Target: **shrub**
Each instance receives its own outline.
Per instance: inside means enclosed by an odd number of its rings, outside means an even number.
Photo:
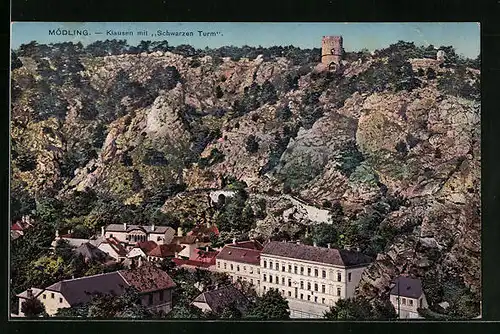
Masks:
[[[250,153],[254,153],[258,151],[259,147],[258,143],[256,139],[255,135],[249,135],[246,140],[246,151]]]

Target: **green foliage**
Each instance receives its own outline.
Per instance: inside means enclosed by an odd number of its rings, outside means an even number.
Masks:
[[[26,300],[21,304],[21,312],[28,318],[38,317],[46,315],[46,313],[44,305],[42,302],[35,298],[31,298]]]
[[[461,66],[456,68],[454,73],[450,72],[445,72],[442,76],[438,78],[438,89],[444,93],[449,95],[456,96],[471,100],[480,101],[481,96],[480,91],[480,78],[475,78],[472,74],[467,71],[465,67]]]
[[[246,317],[248,318],[262,320],[282,320],[290,318],[290,314],[288,302],[284,297],[283,298],[277,289],[270,289],[260,297],[257,297],[255,304],[250,308]]]
[[[331,320],[394,320],[397,316],[393,306],[388,300],[376,300],[373,304],[363,297],[359,297],[355,298],[341,299],[325,313],[324,318]]]
[[[251,206],[247,201],[248,196],[245,190],[239,189],[235,195],[227,199],[223,206],[215,216],[217,225],[220,231],[237,231],[241,233],[247,232],[255,225],[255,215]]]
[[[334,224],[321,223],[314,226],[312,234],[312,241],[316,242],[317,246],[322,247],[326,247],[329,243],[333,248],[338,247],[338,231]]]
[[[352,174],[361,163],[364,159],[362,153],[358,149],[356,145],[355,141],[348,141],[343,143],[340,152],[340,165],[339,167],[342,174],[348,177]]]

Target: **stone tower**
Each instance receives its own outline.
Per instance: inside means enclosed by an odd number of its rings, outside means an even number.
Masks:
[[[343,52],[343,40],[342,36],[323,36],[322,41],[322,55],[321,62],[330,67],[332,63],[336,65],[340,64],[342,58]]]

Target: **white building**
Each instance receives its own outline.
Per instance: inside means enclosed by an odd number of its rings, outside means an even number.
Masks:
[[[132,245],[138,242],[153,241],[158,244],[170,244],[175,235],[175,231],[173,228],[166,226],[156,226],[153,224],[149,226],[131,225],[125,224],[111,224],[102,228],[101,234],[106,238],[115,238],[120,241]]]
[[[305,245],[294,243],[272,241],[265,245],[260,257],[261,275],[261,294],[272,288],[277,290],[289,301],[290,314],[291,318],[321,318],[326,311],[340,299],[354,297],[354,292],[366,267],[371,263],[371,258],[357,252]]]
[[[423,309],[428,307],[427,301],[424,293],[423,292],[421,280],[403,276],[400,276],[394,281],[394,285],[390,293],[390,300],[396,311],[400,319],[409,319],[422,318],[416,310],[420,308]]]
[[[225,245],[216,257],[216,271],[228,274],[234,283],[239,280],[248,282],[253,285],[258,293],[259,293],[261,285],[261,274],[260,257],[263,246],[257,241],[252,241],[236,242],[234,239],[232,244]]]

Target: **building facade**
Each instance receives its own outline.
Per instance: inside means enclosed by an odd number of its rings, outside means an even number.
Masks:
[[[158,244],[170,244],[175,235],[175,231],[173,228],[166,226],[156,226],[153,224],[149,226],[135,225],[129,225],[125,223],[123,224],[111,224],[102,228],[101,234],[106,238],[115,238],[119,241],[130,245],[134,245],[139,242],[152,241]]]
[[[339,300],[352,297],[364,270],[371,262],[370,258],[359,253],[343,250],[282,242],[268,242],[262,251],[260,261],[261,273],[260,277],[261,285],[260,293],[264,293],[270,289],[277,289],[288,301],[292,318],[321,318],[325,312]]]
[[[331,66],[340,64],[343,54],[343,40],[342,36],[323,36],[322,41],[322,56],[321,61],[324,65]]]
[[[259,294],[261,286],[261,273],[260,258],[262,246],[261,244],[255,241],[239,242],[233,241],[232,244],[225,245],[216,257],[216,265],[215,269],[217,272],[226,273],[231,278],[233,282],[237,282],[238,280],[247,282],[254,286],[255,289]]]
[[[390,296],[390,300],[396,311],[396,313],[400,319],[412,319],[423,318],[418,314],[418,309],[424,309],[428,307],[428,305],[422,286],[420,279],[413,278],[402,276],[395,279],[393,288],[391,289]]]

